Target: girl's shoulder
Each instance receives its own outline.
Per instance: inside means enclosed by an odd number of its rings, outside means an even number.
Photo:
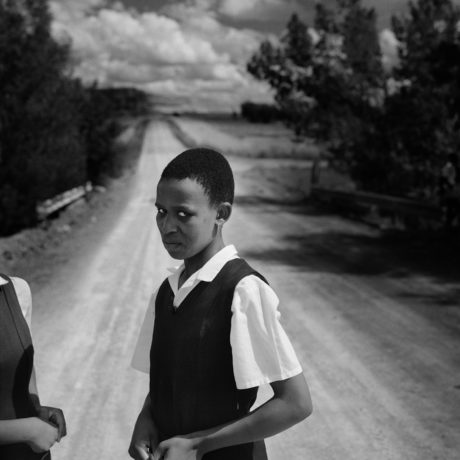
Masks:
[[[10,277],[14,287],[18,300],[22,312],[30,328],[32,313],[32,301],[31,290],[29,285],[27,281],[22,278],[18,277]]]

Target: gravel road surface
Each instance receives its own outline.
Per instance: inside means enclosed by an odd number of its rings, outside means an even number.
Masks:
[[[264,273],[281,298],[282,321],[296,348],[312,392],[314,412],[310,418],[288,431],[267,440],[271,460],[455,460],[460,458],[460,286],[458,279],[439,279],[424,272],[405,268],[394,261],[392,248],[381,244],[376,230],[329,215],[317,213],[305,206],[281,204],[252,196],[244,180],[245,160],[230,158],[236,172],[238,197],[233,216],[226,229],[227,243],[234,243],[254,267]],[[159,173],[170,159],[185,148],[174,138],[165,121],[152,121],[147,131],[138,170],[128,187],[98,221],[72,236],[68,244],[38,266],[31,282],[34,296],[33,334],[36,347],[37,371],[42,403],[62,407],[66,413],[69,434],[53,451],[53,460],[128,459],[127,450],[134,421],[147,391],[148,377],[130,368],[130,358],[151,292],[166,275],[166,268],[174,264],[163,248],[155,226],[154,194]],[[263,388],[259,403],[270,395],[269,388]]]

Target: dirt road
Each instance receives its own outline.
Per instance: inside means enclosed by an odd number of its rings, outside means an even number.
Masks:
[[[227,242],[235,243],[251,263],[265,274],[281,298],[282,321],[296,348],[312,391],[314,415],[289,431],[268,440],[270,458],[297,460],[455,460],[460,456],[460,313],[458,280],[441,281],[425,273],[401,269],[390,256],[390,249],[380,245],[378,232],[330,215],[320,215],[304,207],[275,204],[250,197],[241,174],[246,167],[243,159],[231,160],[236,171],[238,196],[233,218],[227,228]],[[134,420],[147,391],[147,376],[129,368],[130,358],[150,293],[165,275],[166,267],[173,263],[165,254],[155,228],[153,199],[158,174],[169,159],[183,149],[164,122],[154,121],[147,132],[139,167],[128,194],[124,193],[107,217],[88,230],[76,234],[63,255],[42,263],[44,275],[33,278],[34,302],[34,336],[42,402],[63,407],[67,417],[69,435],[54,450],[54,460],[127,459],[127,448]],[[269,391],[265,388],[261,396],[268,397]]]

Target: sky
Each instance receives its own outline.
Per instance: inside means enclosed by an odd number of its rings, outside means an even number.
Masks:
[[[74,57],[74,75],[89,83],[97,81],[101,87],[111,86],[120,87],[133,86],[152,93],[159,106],[170,106],[178,110],[217,111],[221,112],[238,111],[242,101],[269,102],[272,98],[272,93],[266,84],[255,80],[245,69],[246,63],[264,38],[279,36],[292,13],[296,12],[308,24],[312,23],[315,0],[53,0],[50,4],[53,17],[53,34],[60,40],[71,40]],[[378,13],[384,59],[390,62],[395,52],[395,40],[388,28],[390,15],[404,12],[407,0],[362,0],[365,5],[374,7]],[[336,0],[322,0],[326,4],[333,4]]]

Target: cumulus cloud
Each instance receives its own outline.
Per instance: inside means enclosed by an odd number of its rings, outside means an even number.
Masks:
[[[221,25],[210,8],[209,0],[201,0],[186,4],[176,4],[159,13],[150,12],[142,13],[127,9],[120,4],[110,4],[103,0],[84,0],[77,3],[69,0],[51,1],[52,12],[54,16],[53,33],[58,38],[70,37],[75,58],[75,75],[89,82],[96,80],[105,86],[125,86],[130,85],[153,91],[159,90],[168,92],[171,96],[196,97],[208,102],[215,100],[223,104],[230,102],[234,105],[250,95],[248,88],[258,97],[267,100],[271,97],[266,86],[253,81],[245,71],[245,62],[258,45],[261,37],[254,31],[237,29]]]
[[[204,2],[195,5],[187,4],[175,4],[169,5],[163,8],[162,13],[179,22],[184,33],[189,36],[197,36],[211,43],[214,49],[219,53],[223,55],[227,55],[233,62],[240,63],[245,62],[251,53],[255,51],[264,37],[260,33],[250,29],[238,29],[231,27],[225,26],[217,19],[215,10],[210,8],[212,4],[208,1],[205,5]]]

